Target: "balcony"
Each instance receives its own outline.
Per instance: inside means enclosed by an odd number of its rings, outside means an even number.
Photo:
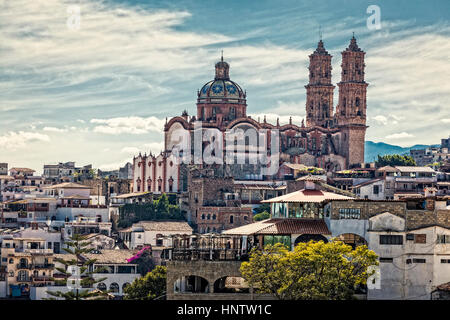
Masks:
[[[17,282],[31,282],[32,280],[32,278],[30,277],[16,277]]]
[[[32,267],[34,269],[53,269],[55,265],[53,264],[33,264]]]
[[[18,269],[23,269],[30,270],[31,268],[31,264],[17,264],[16,267]]]
[[[53,250],[51,249],[40,249],[20,248],[16,248],[15,251],[18,252],[23,252],[33,254],[52,254],[53,252]]]
[[[32,280],[36,282],[40,282],[42,281],[44,282],[53,281],[53,278],[48,276],[34,276],[33,275]]]

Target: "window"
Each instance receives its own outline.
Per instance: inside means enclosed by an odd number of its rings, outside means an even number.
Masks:
[[[380,191],[379,189],[380,189],[378,185],[374,185],[376,186],[373,186],[373,193],[376,195],[378,195]]]
[[[156,246],[163,246],[163,239],[160,238],[156,240]]]
[[[285,245],[286,247],[291,248],[291,237],[286,235],[279,235],[273,236],[269,235],[271,236],[264,236],[263,240],[264,244],[264,246],[269,245],[267,244],[273,245],[277,243],[280,243]]]
[[[98,284],[97,287],[98,290],[105,291],[107,290],[106,284],[105,284],[102,282]]]
[[[234,216],[232,215],[231,214],[229,220],[231,225],[232,224],[234,223]]]
[[[441,263],[446,263],[450,264],[450,259],[441,259]]]
[[[414,244],[415,243],[423,244],[426,243],[426,234],[415,234]]]
[[[360,219],[360,208],[340,208],[339,211],[339,218],[342,219]]]
[[[380,257],[379,260],[380,263],[391,263],[393,262],[393,258]]]
[[[438,235],[437,238],[437,243],[441,243],[442,244],[446,243],[450,243],[450,235]]]
[[[401,235],[380,235],[380,244],[385,245],[402,245],[403,243],[403,236]]]
[[[112,283],[110,286],[110,291],[113,293],[119,293],[119,285],[116,283]]]
[[[52,242],[48,242],[47,247],[49,248],[47,249],[52,249]]]
[[[426,259],[413,259],[413,263],[426,263]]]

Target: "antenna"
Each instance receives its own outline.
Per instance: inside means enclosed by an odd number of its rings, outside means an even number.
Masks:
[[[223,63],[223,50],[221,50],[221,60]]]
[[[322,39],[322,34],[321,25],[319,25],[319,37],[321,41]]]

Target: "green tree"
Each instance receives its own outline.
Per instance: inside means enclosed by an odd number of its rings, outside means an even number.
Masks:
[[[411,156],[407,156],[407,155],[403,156],[398,154],[394,154],[392,155],[386,155],[382,156],[378,155],[378,159],[376,161],[376,165],[377,167],[390,166],[416,166],[416,162],[415,161]]]
[[[89,253],[95,249],[86,247],[90,245],[90,241],[86,240],[86,237],[75,233],[69,240],[64,243],[69,247],[62,249],[69,254],[70,259],[55,258],[55,261],[59,262],[65,266],[62,268],[55,268],[62,274],[64,279],[55,281],[58,285],[67,285],[72,275],[69,271],[69,266],[77,266],[81,275],[81,279],[80,284],[83,289],[76,289],[67,292],[55,291],[57,292],[47,291],[48,294],[54,297],[64,298],[66,300],[102,299],[108,295],[108,293],[92,289],[94,284],[104,281],[107,278],[93,279],[93,272],[89,271],[90,267],[96,262],[96,259],[87,259],[82,255]],[[96,272],[102,271],[99,268]]]
[[[270,294],[278,299],[289,300],[317,300],[321,299],[334,300],[352,299],[356,289],[360,285],[366,284],[367,278],[372,275],[374,271],[368,272],[368,267],[372,265],[378,265],[376,254],[365,246],[359,246],[354,250],[349,246],[340,241],[332,241],[328,243],[311,241],[307,243],[299,243],[291,252],[283,244],[267,245],[264,250],[252,249],[249,262],[243,262],[240,269],[243,277],[249,285],[255,288],[257,292]]]
[[[264,203],[259,206],[253,209],[254,213],[257,214],[264,212],[270,212],[270,204],[268,203]]]
[[[266,211],[259,213],[254,215],[253,218],[254,221],[259,221],[263,220],[268,219],[270,218],[270,214]]]
[[[167,272],[166,267],[161,266],[157,266],[153,271],[149,272],[143,277],[135,279],[129,286],[125,288],[125,300],[150,300],[161,299],[165,295],[166,291],[166,276]]]
[[[171,204],[167,196],[164,193],[159,199],[141,204],[136,203],[132,204],[126,204],[119,209],[119,213],[118,228],[125,228],[130,226],[134,223],[141,221],[160,220],[178,220],[185,221],[185,217],[178,205]]]

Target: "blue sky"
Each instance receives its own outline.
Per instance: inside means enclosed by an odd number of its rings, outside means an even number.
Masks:
[[[308,56],[316,47],[321,26],[325,47],[333,56],[333,84],[340,81],[341,51],[345,49],[354,31],[359,44],[366,52],[366,80],[368,84],[368,122],[367,139],[405,146],[421,143],[434,144],[450,134],[450,23],[450,1],[151,1],[124,1],[0,0],[0,162],[9,162],[11,166],[27,166],[41,171],[43,164],[61,161],[75,161],[80,165],[91,163],[98,168],[111,169],[130,161],[137,152],[159,152],[162,147],[162,128],[166,117],[178,116],[185,109],[191,114],[195,113],[196,91],[214,76],[214,65],[223,49],[225,60],[231,64],[230,77],[248,91],[248,113],[254,117],[267,115],[268,121],[286,123],[291,115],[297,124],[304,117]],[[369,30],[365,22],[370,15],[365,11],[369,5],[378,5],[381,10],[381,30]],[[80,29],[74,30],[67,28],[67,8],[77,4],[81,11]],[[335,89],[335,106],[337,102],[337,89]]]

